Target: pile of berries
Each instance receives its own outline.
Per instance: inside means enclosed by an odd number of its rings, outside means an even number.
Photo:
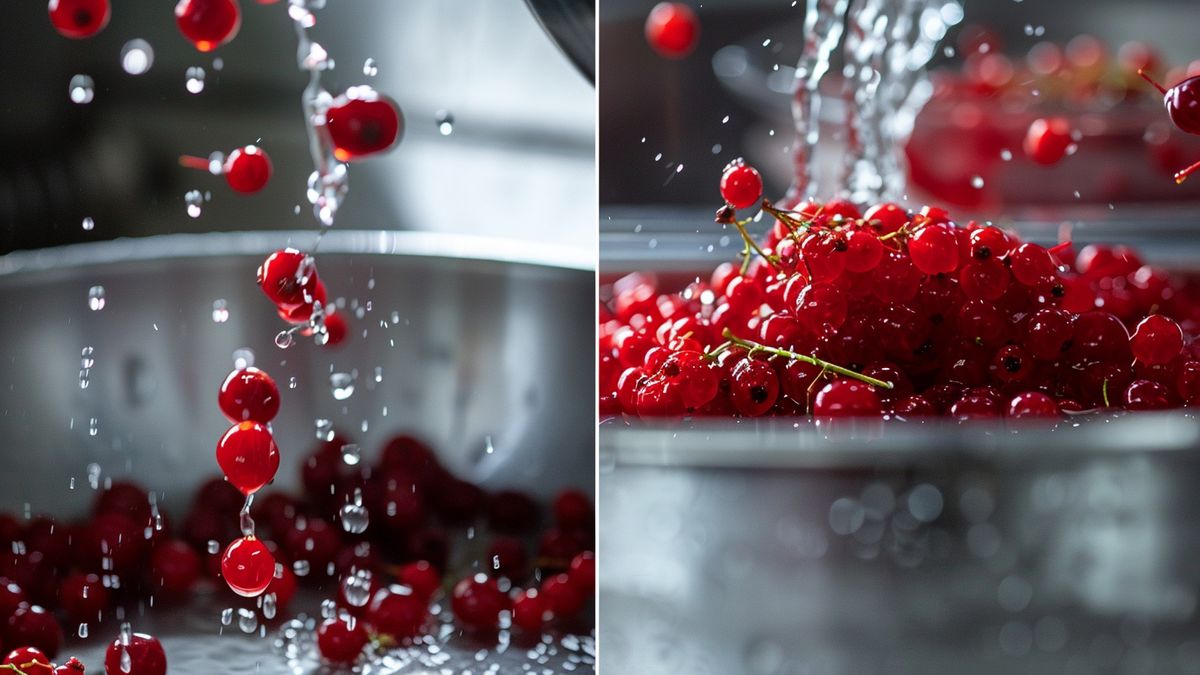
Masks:
[[[756,170],[738,161],[727,167],[720,189],[726,203],[716,220],[739,231],[745,242],[742,264],[722,263],[706,281],[698,279],[678,293],[660,291],[652,274],[632,274],[615,282],[600,311],[600,404],[603,415],[636,417],[814,415],[817,419],[852,416],[911,418],[944,414],[961,420],[1006,417],[1054,417],[1100,408],[1159,409],[1200,404],[1200,297],[1190,280],[1144,262],[1127,246],[1088,245],[1077,252],[1069,241],[1047,248],[992,225],[973,221],[958,225],[945,210],[929,206],[916,213],[886,202],[866,209],[840,199],[782,210],[763,200],[762,209],[775,223],[761,243],[750,236],[734,210],[758,204],[763,184]]]
[[[105,653],[104,667],[106,675],[165,675],[167,671],[167,662],[164,650],[157,639],[149,635],[132,633],[129,624],[123,624],[120,636],[109,645]],[[0,663],[0,672],[9,672],[18,675],[83,675],[86,671],[85,665],[77,658],[71,657],[60,665],[55,665],[51,655],[36,647],[22,646],[11,650]]]

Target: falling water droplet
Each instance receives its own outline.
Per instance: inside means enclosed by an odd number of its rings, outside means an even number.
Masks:
[[[976,189],[981,189],[984,187],[985,183],[984,179],[980,176],[977,175],[972,177],[971,182],[972,187]]]
[[[452,134],[454,130],[455,118],[452,112],[445,110],[439,110],[436,114],[436,120],[439,133],[444,136],[448,136]]]
[[[197,218],[201,215],[204,199],[203,194],[198,190],[194,189],[188,191],[185,195],[186,210],[188,215],[192,218]]]
[[[365,76],[372,77],[376,76],[378,72],[377,64],[374,58],[367,58],[364,63],[363,68],[363,73]]]
[[[330,420],[322,418],[315,419],[315,423],[316,439],[323,441],[331,441],[334,436],[333,426]]]
[[[91,488],[95,490],[99,488],[101,473],[101,469],[100,464],[92,463],[88,465],[87,470],[88,481]]]
[[[94,99],[95,87],[94,81],[90,76],[82,74],[77,74],[71,78],[69,86],[69,96],[71,101],[77,104],[88,104]]]
[[[355,607],[362,607],[366,605],[369,599],[372,580],[372,572],[365,570],[357,570],[352,574],[346,577],[342,583],[343,596],[348,604]]]
[[[254,366],[255,362],[255,354],[253,350],[249,348],[244,347],[234,350],[232,356],[235,370],[242,370]]]
[[[289,384],[288,382],[289,389],[296,389],[298,385],[297,377],[293,376],[289,378]]]
[[[274,593],[266,593],[262,599],[262,609],[264,618],[271,621],[276,615],[277,605],[276,594]]]
[[[1006,162],[1011,161],[1013,157],[1013,153],[1008,149],[1003,149],[1000,154],[1001,159]]]
[[[296,560],[293,564],[293,571],[296,576],[300,577],[304,577],[308,575],[310,571],[310,563],[306,560]]]
[[[238,608],[238,626],[245,634],[253,633],[257,628],[257,617],[254,611],[247,608]]]
[[[350,373],[338,372],[330,374],[330,382],[332,395],[335,399],[340,401],[345,400],[351,397],[355,391],[354,378]]]
[[[229,317],[229,312],[227,307],[227,303],[225,299],[218,299],[213,301],[212,310],[212,319],[214,323],[224,323],[228,321]]]
[[[353,501],[343,506],[340,512],[340,516],[344,530],[352,534],[360,534],[366,531],[369,524],[369,515],[362,503],[362,497],[361,490],[356,488]]]
[[[90,436],[94,437],[98,435],[98,418],[92,417],[89,422],[89,427],[88,432]]]
[[[187,91],[192,94],[199,94],[205,89],[205,80],[206,74],[203,68],[198,66],[192,66],[187,69],[185,86]]]
[[[85,231],[92,231],[95,226],[95,220],[91,217],[85,217],[82,221],[82,229]]]
[[[294,343],[294,338],[292,332],[289,330],[283,330],[277,334],[274,341],[277,347],[284,349],[291,347]]]
[[[226,157],[224,153],[219,151],[215,151],[210,154],[209,159],[208,169],[212,175],[222,175],[224,172],[224,166]]]
[[[87,623],[80,623],[77,630],[77,636],[82,639],[87,639],[89,634],[89,628]]]
[[[130,75],[141,75],[149,71],[154,61],[154,51],[150,44],[144,40],[136,38],[125,43],[121,51],[121,66]]]
[[[88,294],[88,307],[93,311],[99,311],[103,309],[106,303],[105,294],[105,290],[103,286],[98,285],[90,288]]]
[[[359,464],[361,460],[361,451],[359,445],[355,444],[346,444],[341,447],[342,458],[345,464],[349,466],[355,466]]]
[[[494,454],[495,450],[492,438],[489,434],[485,439],[485,454],[489,455]]]

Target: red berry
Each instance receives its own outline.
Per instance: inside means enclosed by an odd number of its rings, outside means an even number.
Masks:
[[[908,212],[896,204],[890,203],[882,203],[867,210],[863,217],[868,223],[878,227],[881,235],[887,235],[899,230],[909,222]]]
[[[110,675],[165,675],[167,671],[167,661],[165,653],[158,639],[148,634],[132,633],[126,645],[119,637],[108,646],[105,656],[105,672]]]
[[[459,622],[469,629],[480,631],[495,630],[498,626],[500,612],[507,610],[510,605],[508,597],[500,590],[495,580],[480,574],[460,580],[455,586],[452,595],[452,610]]]
[[[225,549],[221,562],[222,575],[229,586],[234,592],[245,597],[255,597],[260,595],[266,590],[275,574],[276,561],[266,546],[260,539],[250,536],[236,539]]]
[[[412,592],[408,587],[399,586],[377,592],[369,605],[366,616],[366,621],[376,633],[386,635],[398,642],[414,638],[421,632],[428,613],[428,598]]]
[[[839,379],[826,384],[817,394],[814,400],[813,414],[818,417],[827,418],[850,417],[878,417],[881,413],[881,403],[872,386],[854,379]]]
[[[175,8],[175,13],[177,25],[182,34],[201,52],[209,52],[228,42],[237,34],[241,21],[240,9],[236,0],[179,0]]]
[[[88,38],[100,32],[108,24],[111,14],[110,0],[49,0],[49,15],[54,28],[63,36],[75,39]]]
[[[264,188],[272,174],[272,164],[267,154],[257,146],[249,145],[231,151],[224,164],[224,175],[227,182],[232,189],[238,192],[248,194],[257,192]]]
[[[689,6],[680,2],[660,2],[651,11],[647,18],[645,26],[645,36],[649,44],[661,55],[673,59],[683,58],[693,50],[697,42],[700,28],[698,18]]]
[[[848,244],[844,236],[840,235],[834,235],[824,232],[811,234],[804,239],[801,245],[802,257],[812,283],[825,282],[833,282],[841,276],[845,268],[846,262],[845,254]]]
[[[1192,76],[1168,89],[1157,83],[1141,70],[1137,72],[1162,92],[1164,96],[1164,104],[1172,121],[1180,130],[1193,134],[1200,134],[1200,76]]]
[[[991,258],[980,260],[973,260],[962,267],[959,273],[959,287],[968,298],[992,301],[1000,299],[1008,289],[1010,276],[1008,269],[997,259]]]
[[[1039,417],[1052,417],[1056,418],[1061,416],[1060,410],[1053,398],[1041,392],[1032,391],[1018,394],[1008,403],[1007,415],[1012,418]]]
[[[27,646],[36,648],[52,659],[59,651],[63,638],[62,630],[53,615],[38,605],[23,605],[17,609],[9,619],[5,633],[5,644]]]
[[[82,623],[96,622],[100,621],[104,610],[108,608],[110,597],[109,592],[102,582],[99,576],[95,574],[75,573],[64,579],[59,588],[60,606],[71,620]]]
[[[894,415],[907,419],[933,416],[937,414],[937,410],[931,402],[925,397],[921,395],[914,395],[905,397],[896,402],[892,411]]]
[[[730,399],[739,414],[749,417],[761,416],[770,410],[777,400],[779,392],[779,380],[775,369],[765,362],[754,359],[744,359],[734,367],[730,384]]]
[[[746,164],[743,159],[739,158],[731,162],[725,167],[720,182],[720,192],[723,199],[731,206],[736,209],[743,209],[757,204],[763,192],[763,185],[761,176],[755,168]]]
[[[958,266],[959,248],[955,230],[951,225],[943,223],[933,223],[921,227],[911,238],[908,243],[908,250],[914,266],[923,273],[930,275],[954,271]]]
[[[1021,245],[1009,255],[1010,269],[1014,278],[1023,285],[1038,288],[1052,284],[1057,276],[1057,269],[1048,251],[1037,244],[1027,243]]]
[[[35,675],[51,673],[53,668],[49,659],[42,651],[34,647],[25,646],[13,650],[3,659],[3,665],[15,666],[27,675]]]
[[[358,620],[351,616],[340,616],[325,620],[317,630],[317,646],[322,657],[333,664],[350,665],[357,661],[369,641],[368,632]]]
[[[914,266],[909,256],[898,251],[887,250],[872,274],[871,288],[880,300],[891,303],[907,303],[915,297],[921,284],[922,275]]]
[[[309,563],[311,569],[323,575],[327,573],[330,563],[334,561],[341,544],[340,529],[336,529],[322,518],[299,518],[293,523],[293,527],[284,533],[284,546],[293,559]]]
[[[276,574],[272,578],[263,594],[275,596],[275,603],[279,611],[285,610],[295,595],[297,588],[297,579],[290,567],[279,565],[276,569]]]
[[[280,404],[280,393],[274,380],[265,372],[254,367],[232,371],[221,386],[218,397],[218,403],[221,410],[230,421],[236,423],[251,421],[267,424],[277,415]]]
[[[971,394],[967,394],[952,405],[949,411],[950,416],[962,421],[993,418],[999,416],[1000,412],[997,401],[990,396]]]
[[[21,605],[28,604],[28,598],[24,591],[17,584],[6,578],[0,576],[0,622],[6,621]]]
[[[1156,365],[1169,363],[1181,354],[1184,344],[1183,332],[1177,323],[1168,317],[1158,314],[1151,314],[1139,323],[1130,339],[1130,344],[1134,357],[1145,365]]]
[[[524,546],[521,541],[513,537],[499,536],[492,541],[487,552],[486,559],[486,566],[496,574],[518,581],[525,577],[528,558]]]
[[[561,528],[571,530],[591,531],[594,527],[594,510],[590,498],[581,491],[574,489],[565,489],[555,497],[552,507],[557,525]]]
[[[531,633],[538,633],[542,631],[549,611],[545,599],[535,587],[520,592],[513,601],[512,614],[512,621],[518,628]]]
[[[1044,165],[1051,165],[1060,161],[1066,154],[1068,149],[1072,142],[1072,129],[1068,120],[1060,117],[1040,118],[1033,121],[1028,129],[1024,142],[1024,150],[1027,156],[1035,162]]]
[[[1012,383],[1023,382],[1032,375],[1032,359],[1025,349],[1017,345],[1007,345],[998,350],[991,365],[991,371],[996,379],[1004,383]]]
[[[1166,387],[1156,382],[1149,380],[1141,379],[1132,381],[1125,390],[1123,396],[1125,407],[1130,410],[1158,410],[1170,407],[1169,393]]]
[[[426,561],[422,560],[410,563],[401,567],[397,575],[397,580],[412,589],[415,595],[428,601],[441,586],[441,576],[439,571]]]
[[[977,260],[986,260],[990,258],[1002,258],[1010,252],[1011,240],[1001,229],[991,225],[972,230],[969,236],[969,255]]]
[[[253,494],[274,479],[279,466],[280,459],[278,449],[271,434],[262,423],[251,421],[234,424],[222,437],[217,445],[216,454],[218,464],[231,484],[247,495]]]
[[[883,245],[876,234],[866,229],[856,229],[846,239],[845,266],[848,271],[859,273],[868,272],[874,269],[879,263],[883,255]]]
[[[1046,361],[1053,361],[1060,357],[1074,335],[1074,319],[1069,312],[1059,309],[1048,308],[1039,310],[1033,314],[1028,322],[1026,348],[1035,358]]]
[[[257,270],[257,282],[270,300],[278,306],[290,309],[312,301],[318,280],[315,269],[302,270],[306,255],[297,250],[288,248],[272,253]],[[302,272],[306,272],[302,283]]]
[[[189,592],[201,573],[201,561],[199,556],[185,541],[171,540],[159,544],[152,553],[150,565],[151,590],[156,593],[162,593],[169,597],[180,597]]]
[[[345,320],[341,313],[335,312],[333,307],[330,307],[324,319],[327,339],[323,346],[331,348],[339,345],[346,339],[348,327]]]
[[[557,617],[572,617],[582,609],[586,599],[581,589],[573,585],[568,574],[561,573],[544,580],[540,588],[540,593],[545,602],[547,609]]]
[[[1193,406],[1200,402],[1200,361],[1188,360],[1180,365],[1176,380],[1176,391],[1186,405]],[[3,601],[0,601],[0,615],[3,615]]]
[[[590,594],[595,588],[596,577],[595,566],[595,554],[589,550],[575,556],[572,560],[568,572],[572,584],[583,592]]]
[[[342,162],[350,162],[387,150],[397,143],[403,133],[404,120],[401,111],[394,101],[367,86],[350,87],[344,94],[335,99],[325,114],[325,127],[333,144],[335,157]]]
[[[66,662],[54,669],[54,675],[82,675],[85,671],[84,664],[75,657],[71,657]]]

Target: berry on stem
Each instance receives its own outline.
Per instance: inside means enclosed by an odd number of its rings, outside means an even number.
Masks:
[[[275,574],[275,558],[262,541],[252,536],[247,536],[235,540],[226,548],[221,561],[222,576],[231,589],[239,595],[246,597],[255,597],[262,594],[270,584]]]
[[[248,145],[232,151],[225,160],[223,170],[226,181],[232,189],[239,193],[248,194],[255,193],[263,189],[271,177],[273,169],[272,164],[266,152],[254,145]]]
[[[232,371],[222,384],[218,396],[218,405],[227,418],[234,423],[249,421],[267,424],[277,415],[280,404],[280,395],[276,382],[265,372],[253,366]]]
[[[739,158],[729,163],[724,169],[720,183],[720,193],[727,204],[735,209],[743,209],[757,204],[762,195],[763,185],[761,176],[755,168],[745,163],[743,159]]]
[[[221,438],[216,449],[217,462],[229,481],[244,494],[249,495],[257,491],[274,479],[279,466],[280,459],[278,449],[271,434],[262,423],[251,421],[234,424]]]

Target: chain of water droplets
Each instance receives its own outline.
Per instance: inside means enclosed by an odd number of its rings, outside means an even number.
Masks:
[[[805,47],[796,72],[793,112],[796,135],[794,155],[795,179],[789,196],[795,201],[808,197],[846,196],[859,203],[901,199],[906,191],[906,171],[902,151],[918,114],[933,92],[925,69],[948,28],[962,20],[962,6],[953,0],[809,0],[805,24]],[[822,80],[829,74],[831,56],[842,43],[845,114],[843,162],[834,184],[823,187],[816,182],[812,160],[819,137]]]

